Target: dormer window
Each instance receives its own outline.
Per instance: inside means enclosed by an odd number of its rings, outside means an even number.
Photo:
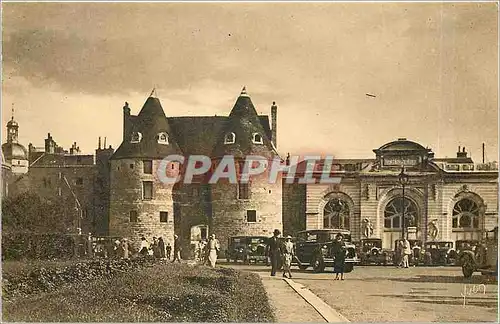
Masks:
[[[253,143],[256,144],[263,144],[263,140],[261,135],[257,133],[254,133],[253,136]]]
[[[162,132],[158,134],[157,139],[158,143],[161,144],[168,145],[169,143],[168,138],[168,134],[164,132]]]
[[[231,132],[232,133],[229,133],[225,135],[224,144],[231,144],[235,143],[235,134]]]
[[[142,134],[139,132],[133,132],[131,139],[131,143],[138,143],[140,142],[142,138]]]

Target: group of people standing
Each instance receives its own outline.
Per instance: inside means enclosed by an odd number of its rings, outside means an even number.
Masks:
[[[412,253],[411,245],[408,239],[404,238],[404,239],[399,241],[398,243],[398,247],[397,252],[398,250],[398,256],[400,261],[398,266],[404,268],[409,268],[409,258]]]
[[[153,240],[150,244],[143,235],[143,237],[141,237],[141,241],[139,249],[139,255],[144,256],[152,256],[157,259],[165,259],[169,260],[171,256],[172,248],[169,242],[166,245],[162,237],[153,237]],[[174,257],[175,259],[175,252]],[[175,237],[174,240],[175,243]]]

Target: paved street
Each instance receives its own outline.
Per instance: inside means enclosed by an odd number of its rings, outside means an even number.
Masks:
[[[354,272],[346,274],[346,281],[338,281],[332,280],[334,276],[331,272],[316,274],[310,270],[302,271],[294,268],[293,280],[305,286],[333,308],[351,321],[358,322],[410,321],[431,322],[461,321],[459,322],[497,321],[497,313],[498,292],[496,279],[489,277],[484,277],[478,274],[468,281],[463,278],[459,267],[418,267],[406,269],[401,269],[393,267],[360,266],[355,268]],[[260,265],[239,265],[230,265],[239,269],[257,272],[266,275],[270,268]],[[483,294],[483,287],[487,290]],[[282,278],[276,277],[276,281]]]

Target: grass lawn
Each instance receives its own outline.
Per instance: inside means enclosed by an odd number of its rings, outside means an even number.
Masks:
[[[261,281],[256,274],[240,272],[233,269],[221,268],[213,269],[202,266],[191,266],[183,264],[157,264],[137,271],[128,272],[109,278],[103,278],[90,282],[78,282],[55,291],[3,301],[3,320],[13,322],[170,322],[270,322],[275,320]]]

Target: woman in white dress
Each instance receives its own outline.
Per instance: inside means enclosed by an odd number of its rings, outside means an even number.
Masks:
[[[218,240],[216,239],[215,234],[212,234],[209,241],[207,245],[208,253],[208,259],[210,263],[211,267],[215,267],[216,261],[217,261],[218,253],[220,249],[220,245]]]
[[[283,246],[283,277],[287,277],[286,274],[287,271],[289,275],[288,278],[292,278],[290,267],[291,269],[291,264],[293,259],[294,251],[294,245],[292,241],[291,242],[292,238],[291,236],[286,236],[286,241]]]

